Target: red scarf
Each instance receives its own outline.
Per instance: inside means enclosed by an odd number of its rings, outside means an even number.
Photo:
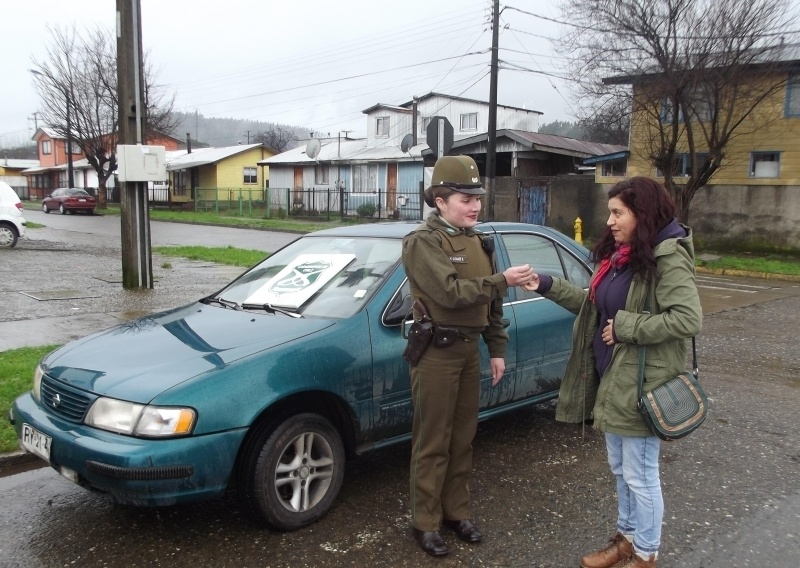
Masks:
[[[608,258],[602,260],[598,269],[593,276],[590,283],[589,297],[590,301],[594,302],[597,288],[612,267],[617,269],[625,265],[630,261],[631,251],[631,244],[617,245],[615,252]]]

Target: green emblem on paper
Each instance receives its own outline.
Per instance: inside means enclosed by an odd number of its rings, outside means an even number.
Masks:
[[[326,261],[315,261],[296,265],[290,274],[280,280],[269,286],[269,292],[277,295],[291,293],[295,293],[311,286],[316,282],[324,271],[331,267],[331,263]]]

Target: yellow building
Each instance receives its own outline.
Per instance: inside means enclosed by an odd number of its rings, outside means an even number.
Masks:
[[[179,155],[167,156],[167,166],[169,174],[171,201],[176,203],[193,201],[205,203],[235,202],[241,199],[248,200],[264,200],[264,191],[269,185],[269,166],[259,166],[258,162],[276,154],[261,144],[249,144],[218,148],[200,148],[188,153],[183,152]]]
[[[699,188],[691,203],[690,223],[701,242],[729,245],[741,248],[758,247],[800,248],[800,56],[781,66],[750,75],[748,87],[750,95],[760,90],[769,94],[748,114],[736,109],[730,115],[746,115],[734,130],[730,140],[724,145],[719,168],[705,185]],[[639,101],[632,114],[629,152],[589,159],[596,166],[595,181],[605,190],[624,177],[641,175],[663,180],[662,173],[649,158],[653,148],[651,141],[661,126],[669,127],[670,115],[662,109],[661,124],[653,111],[662,102],[645,98],[652,82],[659,81],[659,77],[638,76],[606,79],[609,83],[632,85],[633,101]],[[690,178],[691,161],[685,128],[682,122],[677,146],[675,184],[680,185]],[[692,123],[698,163],[708,154],[708,145],[695,118]],[[800,54],[799,48],[789,53]]]

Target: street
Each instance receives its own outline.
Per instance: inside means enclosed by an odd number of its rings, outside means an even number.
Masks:
[[[289,533],[270,532],[248,516],[235,499],[155,509],[120,506],[80,488],[46,467],[0,478],[0,566],[11,568],[52,568],[64,566],[145,567],[449,566],[576,567],[579,555],[604,545],[615,529],[615,494],[600,432],[555,422],[553,402],[499,417],[480,424],[475,445],[473,516],[484,532],[484,543],[468,546],[443,533],[452,554],[443,560],[433,560],[420,551],[410,536],[408,505],[408,444],[381,449],[349,463],[341,493],[329,514],[311,526]],[[705,318],[698,344],[701,379],[713,401],[707,422],[686,440],[662,444],[661,471],[666,509],[659,568],[796,566],[800,540],[800,436],[794,420],[800,404],[800,354],[797,349],[800,286],[795,282],[698,276]],[[14,270],[5,272],[0,298],[26,310],[70,313],[60,306],[43,307],[18,292],[33,273],[79,266],[90,272],[118,268],[118,231],[111,235],[112,217],[50,216],[35,212],[28,218],[48,227],[30,230],[31,241],[12,252]],[[274,250],[271,240],[293,236],[256,231],[153,223],[153,243],[229,245]],[[221,282],[229,275],[197,269],[202,285],[184,282],[174,301]],[[86,253],[53,251],[54,243],[87,246]],[[87,298],[65,302],[83,312],[95,309]],[[160,287],[174,286],[168,269],[159,269]],[[147,307],[174,299],[169,295],[144,303]],[[111,301],[129,301],[124,294]]]

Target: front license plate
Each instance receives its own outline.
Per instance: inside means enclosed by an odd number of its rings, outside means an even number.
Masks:
[[[86,202],[86,199],[82,198],[81,199],[80,197],[79,202]]]
[[[50,453],[52,438],[27,424],[22,424],[22,433],[21,442],[24,449],[50,462]]]

